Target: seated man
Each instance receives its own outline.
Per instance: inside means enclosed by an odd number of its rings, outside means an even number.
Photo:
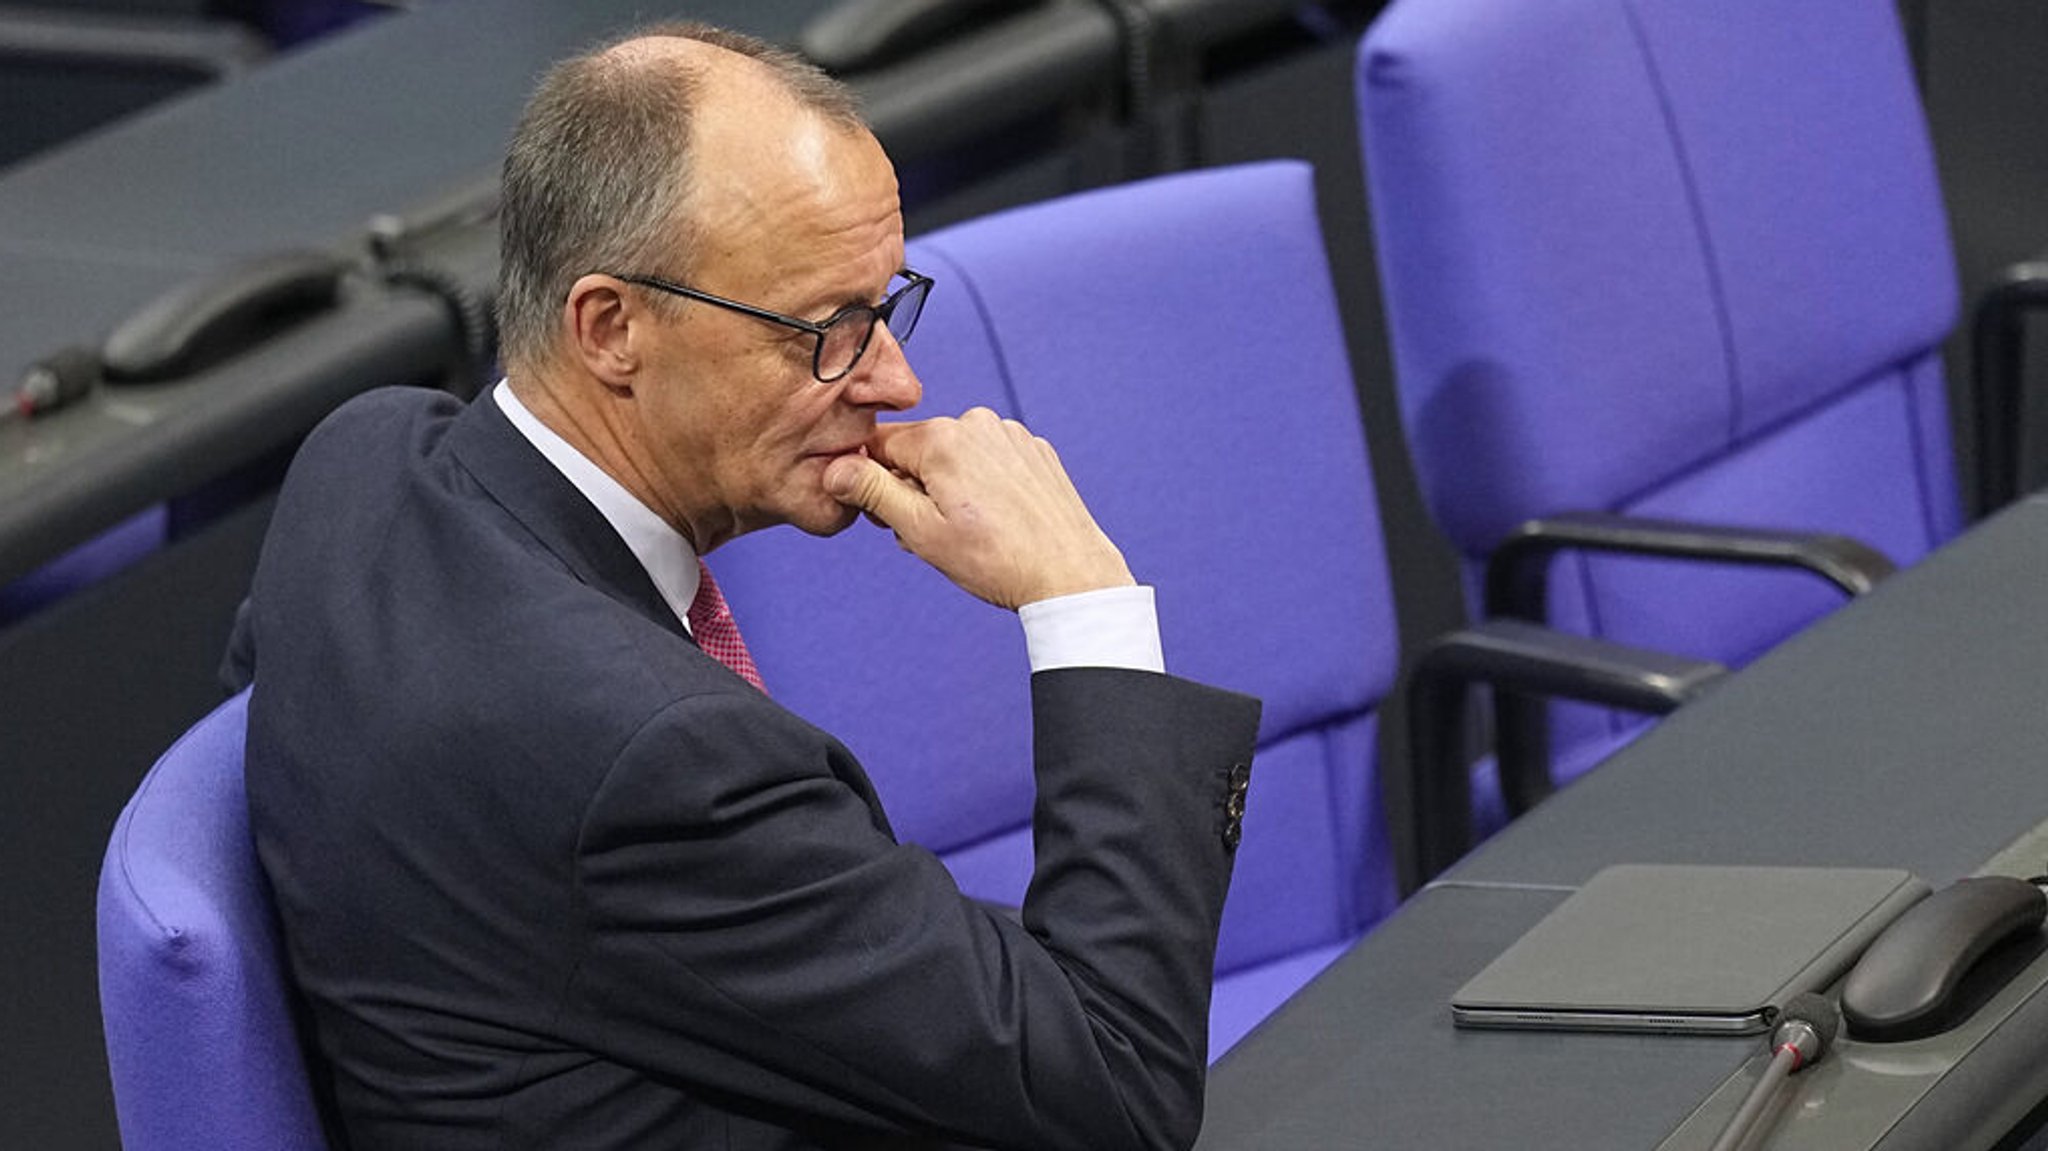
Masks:
[[[355,1148],[775,1148],[963,1144],[1043,1149],[1187,1146],[1200,1126],[1210,965],[1237,831],[1226,796],[1244,783],[1258,703],[1164,675],[1151,598],[1089,515],[1048,444],[991,413],[878,425],[921,397],[902,349],[932,283],[906,267],[894,171],[843,89],[797,59],[747,38],[691,24],[626,39],[553,69],[528,107],[505,166],[501,310],[507,380],[468,406],[435,391],[390,388],[351,401],[308,438],[284,487],[230,664],[255,680],[247,763],[249,805],[342,1144]],[[865,513],[969,593],[1024,616],[1033,669],[1037,869],[1020,923],[964,897],[931,854],[896,842],[863,769],[842,746],[766,697],[701,557],[740,533],[783,523],[824,536]]]

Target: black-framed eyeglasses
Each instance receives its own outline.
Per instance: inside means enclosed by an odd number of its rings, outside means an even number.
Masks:
[[[908,282],[877,304],[851,304],[822,321],[810,321],[718,296],[658,277],[607,273],[622,281],[709,304],[808,333],[814,337],[813,374],[820,383],[833,383],[847,375],[857,364],[870,343],[876,322],[885,323],[899,344],[909,341],[934,280],[907,267],[896,274]]]

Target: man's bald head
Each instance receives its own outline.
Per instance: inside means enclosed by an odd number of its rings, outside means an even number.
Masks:
[[[756,38],[690,22],[644,29],[562,62],[551,69],[528,104],[505,161],[501,207],[501,267],[498,311],[502,357],[507,366],[531,367],[546,361],[566,292],[579,276],[592,270],[636,267],[659,256],[667,275],[688,275],[675,253],[690,240],[689,198],[694,185],[692,163],[695,116],[724,107],[761,108],[760,98],[785,99],[791,116],[810,115],[850,130],[866,130],[850,90],[798,56]]]

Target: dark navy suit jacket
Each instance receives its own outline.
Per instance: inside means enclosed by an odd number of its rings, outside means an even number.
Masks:
[[[357,1148],[761,1148],[967,1144],[1039,1149],[1186,1145],[1199,1126],[1209,975],[1231,856],[1220,833],[1228,776],[1250,756],[1259,708],[1253,700],[1152,673],[1084,668],[1034,676],[1037,870],[1019,922],[965,899],[930,853],[896,843],[863,768],[839,745],[699,652],[612,528],[487,400],[466,406],[440,393],[392,388],[353,400],[310,436],[285,483],[235,648],[255,678],[246,774],[252,817],[343,1141]]]

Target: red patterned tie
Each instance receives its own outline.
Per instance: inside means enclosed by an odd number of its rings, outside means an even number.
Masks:
[[[694,637],[701,649],[765,694],[765,687],[720,589],[707,566],[699,559],[700,584],[694,599],[687,613],[687,619]]]

